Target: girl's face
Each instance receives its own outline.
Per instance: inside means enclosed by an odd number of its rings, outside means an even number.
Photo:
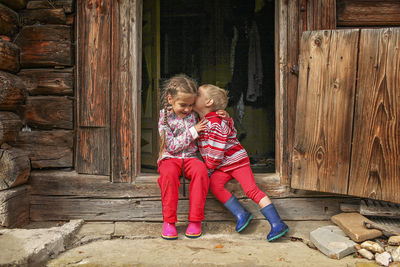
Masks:
[[[182,93],[178,92],[178,93],[175,97],[171,97],[171,95],[168,95],[168,102],[172,107],[173,112],[179,117],[181,118],[185,118],[191,112],[196,98],[195,94],[186,93]]]

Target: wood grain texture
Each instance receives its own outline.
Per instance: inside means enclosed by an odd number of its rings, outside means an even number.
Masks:
[[[337,0],[337,25],[340,26],[400,26],[400,2],[396,0],[387,0],[383,1],[379,0]]]
[[[26,99],[27,93],[25,85],[22,80],[22,79],[15,75],[6,72],[0,71],[0,110],[17,110],[20,105],[24,104]]]
[[[304,32],[301,42],[299,88],[297,102],[295,143],[293,152],[292,187],[296,188],[343,194],[347,193],[348,174],[349,168],[354,96],[357,61],[358,30],[341,30],[333,31],[328,30],[322,31]]]
[[[55,128],[62,129],[73,129],[73,101],[69,97],[53,96],[28,96],[26,102],[25,106],[23,107],[24,113],[23,122],[34,128],[45,129],[51,129]]]
[[[19,12],[20,20],[21,24],[24,25],[31,25],[36,24],[38,23],[42,25],[47,24],[62,24],[60,25],[66,24],[66,16],[63,8],[53,8],[49,9],[26,9]]]
[[[79,66],[78,77],[79,81],[78,96],[78,103],[79,113],[78,122],[79,126],[105,127],[110,125],[110,110],[111,52],[111,1],[78,1],[79,22],[77,30],[79,38],[78,43],[78,58]]]
[[[30,95],[74,95],[74,77],[73,68],[57,69],[22,69],[17,75],[23,80]]]
[[[78,163],[76,169],[78,173],[106,175],[110,175],[110,128],[79,128],[77,135],[77,150],[78,148],[77,159]]]
[[[310,31],[311,30],[336,29],[336,0],[309,0],[306,5],[307,27],[306,29]]]
[[[67,130],[53,130],[51,131],[28,131],[20,132],[15,146],[27,152],[31,162],[32,169],[45,168],[60,168],[73,167],[73,146],[74,132]],[[62,193],[65,190],[61,190]]]
[[[22,127],[22,123],[18,115],[14,113],[10,112],[0,112],[0,144],[5,143],[9,144],[10,145],[15,143],[19,132]]]
[[[34,67],[63,66],[73,66],[72,53],[72,45],[71,26],[63,25],[34,25],[32,26],[25,26],[21,29],[15,42],[20,48],[20,61],[21,67],[27,68]]]
[[[74,5],[73,0],[52,0],[51,2],[47,0],[31,0],[27,3],[26,8],[29,9],[39,9],[58,8],[63,8],[65,13],[70,13],[74,10]]]
[[[17,187],[2,191],[0,191],[0,226],[6,227],[8,228],[21,227],[29,223],[29,219],[30,193],[30,187],[27,185],[22,185]]]
[[[387,28],[385,29],[366,29],[361,31],[357,94],[355,108],[353,143],[349,188],[349,194],[393,202],[400,203],[400,98],[400,50],[400,28]]]
[[[25,152],[19,149],[12,148],[5,150],[0,148],[0,190],[8,189],[27,182],[29,178],[30,172],[30,162],[28,157]]]
[[[138,59],[132,44],[139,41],[133,37],[135,25],[137,22],[135,18],[135,1],[126,1],[113,2],[112,11],[112,53],[111,71],[112,75],[111,96],[111,176],[113,182],[129,182],[132,180],[134,159],[133,140],[133,124],[138,123],[133,118],[133,104],[132,106],[134,80],[135,78],[132,73],[135,64]]]
[[[20,51],[18,46],[10,42],[4,41],[0,39],[0,70],[9,72],[14,73],[18,72],[20,67],[19,64],[19,55]]]
[[[7,6],[15,10],[21,9],[25,8],[27,0],[0,0],[0,3],[2,3]]]
[[[19,24],[19,18],[18,13],[15,12],[15,11],[8,7],[0,3],[0,35],[6,35],[12,37],[17,33]]]

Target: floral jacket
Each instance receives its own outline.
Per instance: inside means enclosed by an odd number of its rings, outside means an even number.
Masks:
[[[167,112],[167,119],[168,125],[164,125],[164,110],[160,110],[160,116],[158,126],[160,137],[162,134],[163,130],[165,130],[165,150],[162,156],[158,160],[158,162],[163,159],[168,158],[195,158],[197,157],[196,153],[198,149],[197,145],[195,140],[198,136],[196,129],[194,127],[198,121],[198,117],[196,113],[192,112],[184,118],[180,118],[174,113],[169,110]]]

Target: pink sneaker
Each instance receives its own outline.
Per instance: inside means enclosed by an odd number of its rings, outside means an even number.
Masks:
[[[177,231],[175,225],[175,223],[169,223],[165,222],[163,224],[163,228],[162,233],[161,235],[163,239],[169,240],[173,240],[177,239],[178,236]]]
[[[185,235],[186,237],[193,238],[197,238],[201,236],[202,235],[201,226],[201,222],[189,222],[189,224],[186,230]]]

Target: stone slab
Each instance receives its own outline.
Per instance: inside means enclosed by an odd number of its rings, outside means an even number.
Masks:
[[[365,221],[373,223],[369,219],[358,213],[341,213],[331,217],[331,221],[340,227],[353,241],[357,242],[361,242],[372,239],[376,238],[382,235],[382,231],[375,229],[367,229],[363,224],[364,220]]]
[[[114,223],[110,222],[86,222],[80,229],[78,233],[77,233],[73,243],[74,246],[79,245],[85,244],[93,241],[100,240],[107,240],[111,239],[113,235],[115,230],[115,226]]]
[[[356,252],[355,245],[357,244],[344,235],[346,234],[338,227],[336,226],[328,226],[324,227],[321,227],[315,230],[310,233],[310,237],[311,241],[319,250],[330,258],[335,259],[340,259],[352,253]]]

